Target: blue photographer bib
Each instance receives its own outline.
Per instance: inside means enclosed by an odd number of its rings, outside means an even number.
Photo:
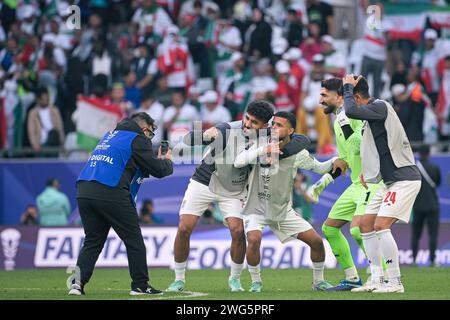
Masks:
[[[130,159],[132,155],[132,143],[134,139],[138,134],[134,132],[126,131],[119,131],[118,130],[108,132],[101,140],[98,144],[81,172],[77,181],[96,181],[102,184],[112,187],[116,187],[119,183],[122,175],[127,163]],[[139,169],[133,179],[131,190],[134,198],[139,188],[135,185],[139,185],[143,177],[141,172]]]
[[[142,173],[140,169],[138,169],[135,175],[132,180],[130,187],[130,193],[135,206],[136,205],[137,195],[137,194],[145,176]]]

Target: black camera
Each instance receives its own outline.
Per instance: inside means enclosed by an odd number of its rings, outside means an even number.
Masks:
[[[161,151],[161,155],[165,155],[169,149],[169,142],[166,140],[162,140],[160,144]]]

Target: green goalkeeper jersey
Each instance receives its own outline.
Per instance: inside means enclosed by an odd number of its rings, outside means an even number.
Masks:
[[[352,183],[356,184],[360,184],[359,177],[362,171],[361,159],[360,152],[360,146],[362,137],[362,133],[363,121],[353,119],[349,119],[350,125],[354,133],[346,140],[343,132],[337,120],[335,120],[334,125],[334,129],[338,151],[339,157],[347,162],[351,171],[351,177]],[[340,112],[344,112],[343,110]]]

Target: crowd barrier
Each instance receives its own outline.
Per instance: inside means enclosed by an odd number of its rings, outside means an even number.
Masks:
[[[74,266],[84,239],[83,229],[79,227],[54,227],[50,228],[27,226],[3,225],[0,229],[1,246],[0,253],[0,270],[9,270],[29,268],[65,268]],[[229,232],[224,226],[200,226],[192,235],[188,265],[188,269],[203,269],[210,268],[215,269],[230,268],[230,237]],[[266,268],[311,268],[310,252],[309,247],[302,242],[297,240],[283,244],[274,236],[270,230],[266,229],[263,235],[261,250],[261,267]],[[173,267],[173,245],[177,227],[155,227],[142,227],[142,231],[147,251],[147,262],[149,267]],[[112,229],[97,263],[97,267],[124,267],[128,266],[125,246]],[[406,224],[396,224],[393,228],[393,234],[397,241],[399,249],[399,257],[401,265],[411,265],[413,261],[410,247],[411,235],[411,226]],[[440,228],[436,260],[441,266],[450,267],[450,223],[442,223]],[[355,263],[357,267],[367,267],[368,265],[363,252],[349,236],[348,229],[344,227],[344,234],[348,237]],[[429,259],[429,252],[427,248],[427,235],[424,233],[417,258],[418,266],[427,266]],[[335,268],[337,263],[328,243],[325,239],[326,256],[325,267],[330,268]],[[320,225],[314,225],[315,229],[320,231]]]
[[[0,224],[19,224],[20,216],[28,204],[35,204],[37,195],[45,189],[45,184],[48,178],[53,177],[59,179],[61,183],[61,189],[69,198],[72,209],[69,219],[70,224],[74,224],[80,219],[76,202],[76,194],[75,181],[84,164],[80,162],[49,160],[38,161],[14,160],[0,160]],[[195,167],[194,165],[174,165],[174,173],[170,176],[162,179],[150,178],[144,180],[138,195],[138,206],[146,199],[153,199],[155,208],[155,214],[160,217],[165,225],[176,225],[178,221],[178,212],[185,191]],[[323,192],[317,205],[313,205],[313,218],[315,222],[323,222],[326,218],[331,207],[342,192],[350,183],[349,174],[345,177],[340,177]],[[450,191],[448,178],[450,171],[450,156],[435,156],[430,160],[441,167],[442,177],[442,183],[438,190],[441,209],[441,221],[450,221]],[[316,174],[307,172],[313,182],[320,177]]]

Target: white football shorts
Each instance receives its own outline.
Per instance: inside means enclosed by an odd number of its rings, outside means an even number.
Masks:
[[[226,218],[233,217],[243,219],[241,214],[243,207],[243,202],[238,199],[220,196],[211,192],[209,187],[192,179],[191,178],[189,184],[185,192],[179,212],[180,215],[187,214],[202,216],[206,209],[208,208],[209,204],[214,202],[218,204],[221,213],[224,219],[224,223],[226,226]]]
[[[251,231],[262,231],[268,225],[274,233],[283,244],[291,240],[296,239],[298,234],[313,229],[310,223],[304,219],[301,215],[291,208],[287,213],[286,218],[282,221],[275,221],[266,219],[264,215],[254,214],[244,215],[244,228],[245,234]]]
[[[404,180],[395,182],[387,186],[383,184],[372,198],[366,209],[366,214],[376,214],[381,217],[391,217],[396,218],[404,222],[408,223],[410,219],[412,209],[417,195],[421,187],[421,181],[417,180],[413,181],[408,181]]]

